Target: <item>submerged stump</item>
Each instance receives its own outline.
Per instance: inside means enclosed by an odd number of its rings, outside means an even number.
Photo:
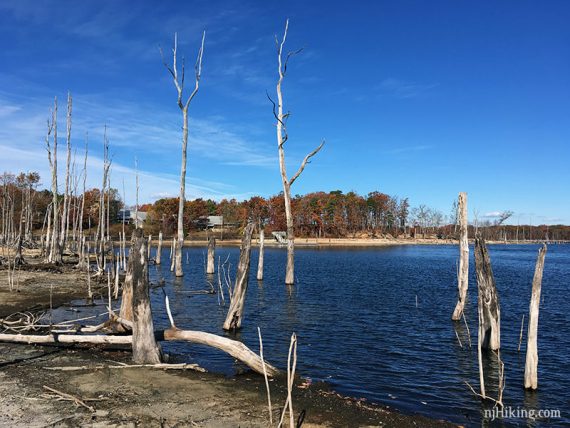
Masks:
[[[243,316],[243,312],[245,301],[245,297],[248,285],[251,249],[251,241],[254,225],[253,223],[249,223],[246,227],[240,250],[240,257],[236,277],[235,284],[227,316],[223,326],[223,330],[234,330],[240,328]]]
[[[478,286],[478,303],[479,325],[479,343],[482,349],[498,350],[500,347],[500,309],[499,300],[489,255],[484,238],[477,236],[475,242],[475,256],[476,274]]]
[[[459,266],[457,275],[458,285],[458,301],[452,316],[452,320],[459,321],[462,316],[467,296],[468,284],[469,260],[468,229],[467,200],[467,194],[464,192],[460,192],[458,199],[458,215],[460,230],[460,234],[459,243],[460,251]]]
[[[540,298],[544,264],[547,247],[545,243],[539,251],[534,274],[532,286],[532,292],[529,311],[526,358],[524,380],[524,387],[527,389],[537,389],[538,383],[538,377],[537,373],[538,363],[537,336]]]
[[[215,250],[216,242],[215,237],[211,236],[208,240],[207,258],[207,262],[206,273],[209,274],[214,274],[215,270]]]

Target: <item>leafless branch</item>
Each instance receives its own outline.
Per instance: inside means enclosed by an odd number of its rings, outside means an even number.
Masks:
[[[306,156],[305,157],[298,170],[293,177],[289,180],[289,185],[292,185],[294,182],[300,175],[303,171],[307,163],[309,163],[310,158],[317,154],[324,145],[325,144],[325,140],[323,140],[320,145]]]

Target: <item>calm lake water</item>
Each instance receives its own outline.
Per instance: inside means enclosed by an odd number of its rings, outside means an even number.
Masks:
[[[298,372],[305,377],[328,382],[340,393],[387,405],[406,413],[416,413],[469,425],[481,425],[483,406],[464,384],[466,380],[478,391],[477,340],[477,298],[472,247],[470,272],[469,297],[465,312],[474,346],[470,349],[467,331],[463,323],[454,324],[450,318],[457,299],[456,274],[457,246],[397,246],[388,248],[296,249],[296,274],[299,283],[289,289],[284,284],[285,249],[275,248],[265,249],[265,280],[259,284],[255,278],[258,254],[256,248],[252,252],[252,265],[242,330],[237,337],[258,352],[257,326],[262,330],[266,358],[278,367],[285,368],[291,332],[298,334]],[[533,393],[525,392],[523,386],[527,319],[532,279],[539,245],[495,245],[489,247],[501,305],[501,356],[505,364],[506,386],[503,400],[506,406],[561,410],[561,419],[537,421],[514,419],[502,421],[504,425],[550,426],[570,424],[570,335],[570,300],[568,294],[570,271],[570,245],[550,245],[546,257],[539,322],[539,390]],[[221,328],[228,306],[220,306],[216,295],[194,295],[188,292],[208,289],[204,267],[205,248],[184,249],[185,277],[177,281],[169,271],[168,250],[163,252],[163,266],[151,266],[151,281],[166,279],[164,290],[169,296],[173,315],[178,327],[224,334]],[[212,371],[233,375],[238,370],[231,357],[206,347],[181,343],[164,343],[165,350],[180,360],[194,361]],[[156,327],[167,327],[163,288],[151,292]],[[492,356],[487,363],[487,393],[496,397],[497,364]],[[218,247],[216,255],[231,260],[233,279],[239,252],[237,248]],[[525,314],[525,337],[521,351],[517,352],[522,314]],[[455,327],[464,347],[459,345],[455,332]]]

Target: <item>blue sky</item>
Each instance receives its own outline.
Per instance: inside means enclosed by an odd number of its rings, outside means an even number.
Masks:
[[[47,184],[48,165],[44,145],[46,121],[55,95],[60,101],[60,126],[64,130],[64,102],[68,89],[74,94],[73,137],[80,163],[86,131],[90,140],[89,184],[100,185],[103,125],[107,124],[113,158],[112,185],[120,189],[124,180],[128,202],[134,202],[134,157],[138,158],[141,177],[141,201],[177,195],[180,164],[181,116],[177,106],[175,89],[162,63],[158,46],[169,56],[175,30],[179,36],[179,52],[194,62],[203,28],[207,31],[200,91],[190,107],[190,131],[187,197],[246,198],[255,195],[269,196],[281,190],[274,123],[266,91],[274,95],[277,72],[274,34],[282,34],[285,18],[291,18],[287,49],[305,48],[302,53],[291,60],[284,86],[285,106],[291,113],[286,154],[291,175],[307,152],[325,138],[327,143],[293,187],[294,194],[322,190],[353,190],[363,194],[375,190],[410,198],[411,205],[427,204],[448,214],[459,190],[469,193],[470,216],[476,209],[480,216],[503,210],[515,211],[512,223],[570,223],[570,50],[569,1],[351,1],[181,1],[177,2],[111,1],[0,1],[0,171],[38,170]]]

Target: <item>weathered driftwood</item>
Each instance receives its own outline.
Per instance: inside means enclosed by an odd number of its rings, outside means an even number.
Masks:
[[[259,256],[258,260],[257,279],[258,281],[262,281],[263,279],[264,261],[264,229],[260,227],[259,236]]]
[[[200,331],[180,330],[175,327],[164,331],[164,339],[168,341],[174,341],[181,340],[204,345],[210,346],[225,352],[242,362],[256,372],[263,375],[263,362],[261,358],[241,342],[224,337]],[[265,368],[268,375],[272,377],[280,373],[276,368],[265,362]]]
[[[538,365],[537,336],[540,298],[544,264],[547,247],[545,243],[539,251],[534,274],[532,286],[532,292],[529,311],[526,358],[524,380],[524,387],[527,389],[537,389],[538,381],[537,369]]]
[[[452,316],[452,320],[459,321],[463,312],[467,296],[468,284],[469,257],[468,234],[467,198],[466,192],[460,192],[458,199],[458,218],[460,229],[460,236],[459,241],[460,253],[458,275],[458,301]]]
[[[498,350],[500,347],[500,309],[498,293],[497,292],[489,255],[484,239],[478,235],[475,241],[475,252],[476,272],[478,287],[479,338],[479,343],[482,349]]]
[[[234,289],[232,295],[229,309],[223,327],[226,330],[233,330],[241,328],[246,293],[248,285],[250,264],[251,246],[251,241],[254,224],[250,222],[246,227],[240,250],[240,257],[236,277]]]
[[[132,270],[132,295],[133,329],[133,361],[142,364],[156,364],[161,362],[161,350],[155,339],[149,292],[148,265],[146,242],[143,235],[142,229],[134,229],[131,245],[131,255],[128,260]]]
[[[191,370],[206,373],[205,369],[196,364],[180,363],[171,364],[165,363],[161,363],[157,364],[132,364],[110,365],[96,365],[72,366],[42,367],[46,370],[51,371],[61,371],[65,372],[70,371],[77,371],[109,369],[125,369],[146,368],[150,368],[164,370]]]
[[[207,260],[206,274],[214,274],[215,270],[215,250],[216,242],[215,237],[211,236],[208,241]]]
[[[200,331],[180,330],[174,327],[167,330],[155,332],[155,336],[160,340],[173,341],[185,341],[210,346],[225,352],[263,376],[263,363],[260,357],[245,345],[241,342],[224,337]],[[112,345],[132,345],[132,335],[88,335],[66,334],[33,335],[11,334],[2,333],[0,336],[0,342],[22,343],[29,344],[79,344]],[[279,374],[279,370],[265,361],[265,366],[268,376],[273,377]]]
[[[96,344],[119,345],[132,345],[132,336],[93,335],[60,334],[38,335],[4,334],[0,334],[0,342],[24,343],[29,344],[55,344],[59,343],[64,344]]]

